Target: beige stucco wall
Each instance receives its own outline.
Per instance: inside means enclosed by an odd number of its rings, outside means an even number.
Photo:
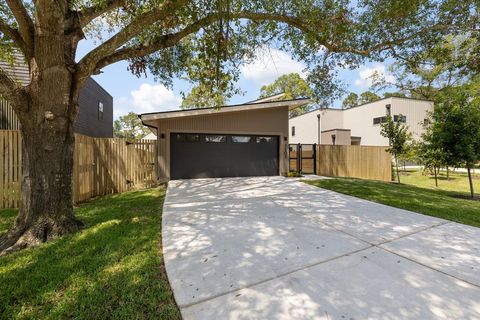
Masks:
[[[291,119],[289,121],[289,139],[290,143],[297,143],[310,144],[319,143],[318,133],[327,130],[339,128],[343,128],[343,121],[342,110],[334,109],[319,109]],[[295,136],[292,136],[292,126],[295,126]],[[320,126],[319,124],[317,115],[320,115]]]
[[[288,154],[287,150],[288,146],[288,131],[288,106],[284,107],[280,107],[234,112],[222,113],[221,109],[215,114],[201,115],[197,116],[173,118],[160,120],[148,124],[157,127],[158,155],[158,174],[161,179],[169,179],[170,175],[170,133],[209,133],[267,135],[279,135],[279,175],[288,172]]]
[[[333,143],[333,137],[331,136],[335,135],[335,145],[351,145],[351,135],[350,130],[340,129],[342,130],[333,130],[323,131],[321,134],[321,138],[322,144],[327,145],[332,145]]]
[[[333,129],[351,129],[351,136],[361,137],[361,145],[380,146],[388,146],[388,139],[381,136],[381,125],[373,125],[373,118],[386,115],[386,105],[391,104],[391,116],[401,114],[406,116],[406,123],[414,139],[419,140],[423,131],[422,123],[427,116],[427,112],[433,110],[433,102],[427,101],[392,97],[346,110],[334,109],[318,110],[293,118],[289,120],[290,133],[290,143],[318,143],[318,126],[317,113],[321,114],[321,131]],[[295,126],[296,133],[295,138],[291,136],[291,126]],[[327,141],[330,143],[331,139]]]
[[[351,135],[361,137],[361,145],[380,146],[388,146],[388,139],[384,137],[380,134],[381,128],[380,124],[373,125],[373,118],[386,115],[386,105],[391,104],[391,116],[402,114],[406,117],[406,124],[415,139],[419,140],[423,132],[423,128],[421,124],[427,116],[427,110],[433,110],[433,102],[418,100],[398,98],[389,98],[344,111],[344,124],[345,128],[351,129]]]

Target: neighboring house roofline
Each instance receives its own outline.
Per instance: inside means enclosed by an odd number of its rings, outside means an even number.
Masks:
[[[325,108],[322,107],[318,108],[308,111],[304,113],[290,118],[289,120],[291,120],[295,118],[301,117],[308,114],[319,111],[323,111],[327,110],[330,111],[344,111],[344,109],[332,108]]]
[[[345,109],[335,108],[317,108],[309,111],[300,115],[290,118],[290,120],[296,118],[300,117],[313,112],[318,111],[328,110],[329,111],[346,111],[360,107],[370,104],[389,99],[400,99],[411,100],[429,102],[434,103],[434,101],[426,99],[422,99],[407,97],[399,97],[394,96],[390,97],[386,97],[372,102],[369,102]]]
[[[102,91],[108,95],[113,99],[113,96],[99,83],[92,77],[89,77],[89,79],[93,81]]]
[[[388,97],[382,98],[378,100],[371,102],[364,103],[347,109],[340,109],[344,111],[364,106],[370,104],[385,100],[390,99],[396,99],[413,100],[417,101],[432,102],[432,103],[435,101],[425,99],[421,99],[408,97],[404,97],[392,96],[393,97]]]
[[[334,129],[324,130],[320,132],[323,133],[334,131],[351,131],[351,129],[346,129],[336,128]]]

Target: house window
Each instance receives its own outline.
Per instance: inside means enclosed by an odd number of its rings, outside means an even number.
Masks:
[[[98,120],[103,120],[104,112],[104,110],[103,103],[99,101],[98,104]]]
[[[200,135],[196,134],[176,134],[175,137],[177,142],[200,142]]]
[[[391,115],[391,104],[386,104],[386,115],[389,116]]]
[[[250,142],[252,137],[248,136],[232,136],[232,142],[237,143],[248,143]]]
[[[385,123],[387,119],[387,117],[385,116],[381,117],[377,117],[373,119],[373,125],[377,125],[383,123]]]
[[[399,121],[403,123],[406,123],[406,116],[400,115],[394,115],[394,122],[399,122]]]
[[[273,137],[265,137],[261,136],[263,137],[256,137],[256,143],[265,143],[274,142]]]
[[[295,136],[295,126],[292,126],[291,129],[291,135],[292,137]]]
[[[336,135],[331,135],[332,140],[332,144],[335,145],[336,143]]]
[[[210,143],[225,143],[226,141],[226,136],[222,135],[206,135],[205,138],[205,142]]]

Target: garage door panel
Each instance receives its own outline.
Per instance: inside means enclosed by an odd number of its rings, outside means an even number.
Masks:
[[[271,175],[278,175],[279,162],[278,157],[278,145],[279,141],[278,136],[229,135],[203,134],[193,134],[171,133],[171,148],[170,152],[171,160],[171,179],[194,178],[221,177],[256,176]]]

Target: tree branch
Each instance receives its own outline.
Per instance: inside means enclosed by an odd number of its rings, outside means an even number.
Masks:
[[[86,26],[87,25],[96,18],[114,9],[119,7],[124,6],[125,0],[108,0],[105,4],[86,8],[78,12],[80,21],[82,26]]]
[[[91,51],[80,60],[78,64],[77,79],[81,81],[91,75],[95,69],[98,62],[110,55],[117,49],[142,32],[144,28],[164,19],[164,24],[173,23],[173,20],[176,19],[175,13],[177,7],[182,6],[186,0],[178,0],[176,1],[168,0],[157,7],[137,17],[121,30],[109,39]],[[167,21],[169,17],[171,21]]]
[[[1,19],[0,20],[0,32],[4,34],[7,37],[12,40],[23,53],[26,54],[27,48],[27,46],[20,34],[18,30],[9,26],[6,22]]]
[[[3,97],[8,96],[11,92],[15,91],[15,90],[17,86],[14,80],[10,78],[6,71],[4,71],[1,67],[0,69],[0,95],[5,96]]]
[[[18,24],[19,28],[19,33],[25,44],[24,48],[25,54],[28,60],[33,56],[34,40],[34,25],[32,20],[25,8],[21,0],[6,0],[6,1],[12,12]]]
[[[108,65],[119,61],[137,56],[144,56],[164,48],[172,46],[189,34],[196,32],[202,28],[218,20],[222,15],[219,13],[212,14],[196,21],[177,33],[165,35],[153,45],[115,50],[140,33],[146,27],[159,20],[163,17],[171,17],[175,12],[167,2],[158,9],[138,17],[122,30],[88,54],[79,62],[80,78],[87,77],[96,70],[98,70]],[[285,23],[304,32],[315,33],[304,25],[300,19],[291,16],[278,14],[261,13],[246,11],[235,13],[230,13],[231,19],[241,19],[243,18],[258,21],[270,20]],[[181,1],[177,1],[174,5],[175,8],[182,4]],[[321,43],[328,48],[330,45],[326,43]]]
[[[99,70],[104,67],[119,61],[135,57],[139,57],[151,54],[159,50],[174,46],[177,43],[190,34],[196,33],[198,31],[202,28],[220,19],[221,14],[215,13],[200,19],[187,26],[183,29],[175,33],[166,34],[155,40],[153,44],[134,47],[122,48],[103,58],[97,62],[95,70]],[[230,16],[234,18],[248,18],[252,20],[274,20],[284,22],[296,27],[305,29],[299,20],[292,17],[279,15],[254,13],[248,12],[241,12]]]
[[[100,60],[97,64],[95,70],[99,70],[111,64],[124,60],[136,57],[140,57],[148,55],[160,50],[168,48],[173,46],[189,35],[198,31],[203,27],[216,20],[218,16],[214,14],[208,16],[193,23],[178,32],[164,35],[159,38],[155,39],[155,42],[149,45],[142,45],[140,46],[123,48],[116,51],[110,55]]]

